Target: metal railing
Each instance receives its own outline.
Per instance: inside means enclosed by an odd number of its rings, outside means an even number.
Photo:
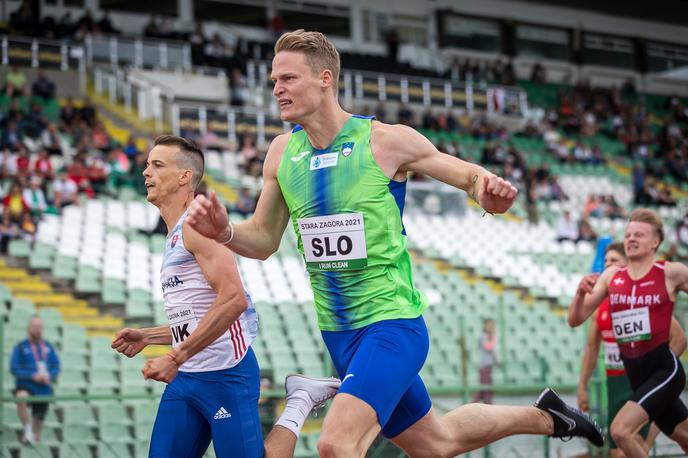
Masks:
[[[8,36],[2,35],[0,44],[1,60],[3,66],[14,66],[53,69],[58,70],[76,69],[82,72],[85,70],[84,50],[82,45],[78,43],[69,43],[64,41],[39,39],[17,36]]]
[[[524,114],[528,108],[526,92],[520,88],[508,86],[494,86],[481,84],[459,83],[437,78],[424,78],[385,73],[379,73],[347,69],[343,69],[340,76],[339,91],[344,106],[351,106],[354,100],[372,100],[398,102],[408,104],[422,105],[428,107],[461,108],[469,111],[476,110],[499,113]],[[249,61],[247,65],[247,84],[250,89],[266,95],[270,93],[271,81],[269,77],[270,63],[263,61]]]
[[[122,37],[117,35],[101,36],[87,35],[84,41],[86,59],[89,65],[96,63],[109,63],[115,66],[130,66],[136,68],[171,69],[178,69],[190,72],[192,66],[190,44],[181,41],[133,38]]]
[[[59,69],[61,70],[76,69],[83,72],[86,65],[91,66],[95,63],[106,63],[116,66],[124,66],[141,68],[191,71],[192,67],[190,45],[186,42],[171,40],[129,38],[116,35],[87,35],[83,41],[40,39],[16,36],[2,36],[1,47],[1,57],[2,65],[12,65]]]

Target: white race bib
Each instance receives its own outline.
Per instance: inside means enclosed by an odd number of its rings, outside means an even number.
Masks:
[[[361,269],[367,265],[367,254],[364,224],[364,219],[362,213],[347,213],[320,217],[298,218],[297,223],[301,236],[307,266],[312,269],[325,271]]]
[[[638,308],[612,313],[612,319],[614,334],[618,343],[626,343],[651,339],[651,328],[648,307],[640,307]]]
[[[609,369],[616,370],[620,370],[624,369],[623,362],[620,356],[619,348],[616,342],[603,342],[604,346],[605,362],[605,367]]]
[[[182,343],[196,328],[198,323],[191,305],[184,305],[170,309],[167,313],[172,336],[172,346],[176,347]]]

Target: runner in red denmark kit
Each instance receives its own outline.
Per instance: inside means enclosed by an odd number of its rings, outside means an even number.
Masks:
[[[663,433],[675,441],[688,453],[688,410],[679,398],[685,384],[685,375],[682,365],[669,347],[669,332],[676,295],[681,291],[688,292],[688,267],[680,263],[656,261],[656,251],[664,238],[662,221],[652,210],[640,209],[633,212],[625,232],[624,245],[628,261],[627,267],[608,267],[601,276],[589,275],[582,280],[569,311],[569,322],[573,327],[582,324],[595,310],[608,294],[614,334],[634,393],[613,421],[611,428],[612,437],[628,458],[643,458],[649,455],[634,437],[647,421],[654,421]]]

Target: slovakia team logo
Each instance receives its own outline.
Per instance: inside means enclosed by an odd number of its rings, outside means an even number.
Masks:
[[[349,143],[345,143],[342,145],[341,154],[345,157],[347,157],[351,154],[353,150],[354,144],[353,142],[347,142]]]
[[[174,248],[179,238],[178,234],[174,234],[171,240],[171,248]]]

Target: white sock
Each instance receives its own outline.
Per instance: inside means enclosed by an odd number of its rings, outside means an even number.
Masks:
[[[30,422],[29,424],[25,425],[24,428],[24,436],[27,441],[32,442],[33,442],[34,438],[33,437],[32,426]]]
[[[275,424],[288,429],[295,434],[298,439],[301,430],[309,414],[313,407],[313,402],[307,392],[300,389],[292,394],[287,401],[286,407]]]

